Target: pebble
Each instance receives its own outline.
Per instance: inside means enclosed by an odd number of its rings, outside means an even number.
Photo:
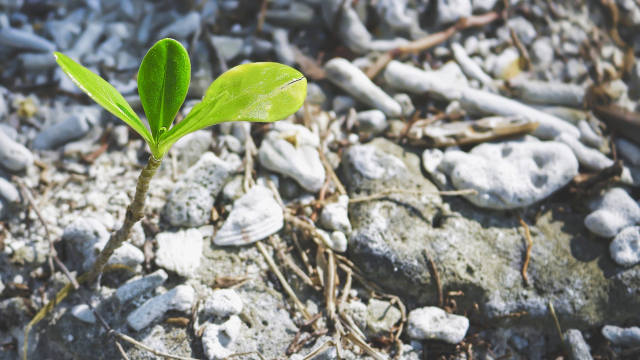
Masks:
[[[216,197],[223,187],[233,174],[240,164],[223,160],[218,157],[212,152],[204,152],[193,166],[189,168],[176,185],[178,187],[183,184],[195,183],[203,186],[212,196]],[[206,136],[210,136],[210,133]]]
[[[72,315],[80,320],[84,322],[93,324],[96,320],[96,318],[89,306],[85,304],[80,304],[75,306],[74,306],[71,311]]]
[[[197,227],[205,224],[211,219],[211,212],[214,202],[214,198],[207,189],[200,185],[195,183],[191,183],[175,188],[168,197],[163,213],[165,218],[174,226]]]
[[[39,52],[52,52],[56,50],[56,45],[50,41],[44,38],[30,32],[24,30],[7,27],[0,30],[0,44],[5,46],[23,50]]]
[[[401,320],[402,316],[401,311],[387,301],[383,301],[371,298],[367,305],[366,321],[365,334],[370,338],[375,338],[384,335],[388,335],[396,323]]]
[[[604,193],[604,195],[590,202],[589,207],[593,212],[586,217],[584,221],[585,226],[593,233],[599,236],[607,238],[611,238],[615,236],[624,228],[636,225],[640,220],[640,207],[629,195],[626,191],[621,188],[611,188]]]
[[[518,75],[521,71],[519,66],[520,56],[519,52],[514,48],[507,48],[498,55],[495,59],[491,68],[491,72],[494,76],[494,78],[505,80],[508,80]]]
[[[346,59],[340,58],[334,58],[326,63],[325,68],[328,79],[349,94],[361,101],[372,107],[380,110],[390,117],[399,117],[402,113],[402,108],[397,102],[375,84],[358,68]]]
[[[393,96],[394,100],[399,103],[402,109],[402,114],[405,118],[409,118],[414,113],[415,109],[415,108],[409,95],[404,93],[398,93]]]
[[[474,0],[472,1],[473,7],[473,12],[476,13],[485,13],[491,11],[495,5],[497,1],[498,0]]]
[[[513,29],[515,32],[518,38],[524,45],[528,46],[534,41],[537,36],[537,32],[532,24],[523,17],[521,16],[515,16],[517,17],[510,18],[507,23],[506,29]]]
[[[90,126],[86,118],[83,114],[74,114],[64,120],[42,130],[34,140],[32,144],[33,148],[37,150],[52,150],[70,141],[75,140],[83,136],[90,130]]]
[[[587,147],[577,139],[567,134],[560,134],[556,139],[556,141],[563,143],[571,148],[581,166],[582,166],[589,170],[600,170],[612,166],[615,162],[601,152],[595,149]]]
[[[636,166],[640,166],[640,147],[631,141],[621,137],[617,137],[615,141],[616,147],[618,152],[624,159],[628,161],[632,164]]]
[[[616,326],[607,325],[603,327],[602,332],[603,336],[613,344],[615,345],[629,347],[635,347],[640,346],[640,328],[638,327],[621,328]]]
[[[138,248],[128,242],[124,242],[120,247],[115,250],[106,265],[124,265],[135,270],[138,265],[143,263],[145,259],[144,253]],[[84,269],[89,269],[93,264],[98,255],[107,244],[108,238],[102,240],[94,245],[92,252],[87,258],[84,265]]]
[[[235,316],[231,316],[226,322],[221,325],[211,324],[207,324],[202,337],[202,342],[205,355],[209,360],[222,360],[234,354],[234,351],[230,350],[233,346],[240,332],[242,323],[239,317]]]
[[[530,53],[533,64],[537,66],[541,69],[545,69],[550,67],[553,62],[554,58],[554,50],[548,38],[541,37],[532,43]]]
[[[149,300],[130,314],[127,318],[128,325],[135,331],[139,331],[149,326],[152,322],[161,317],[168,311],[172,310],[184,312],[188,312],[191,308],[196,296],[195,291],[190,285],[180,285],[165,293]]]
[[[352,227],[348,215],[349,195],[340,195],[337,202],[325,204],[320,217],[320,223],[324,229],[335,231],[340,231],[347,234],[352,231]]]
[[[384,18],[384,20],[390,28],[397,31],[408,30],[413,26],[413,19],[406,13],[407,1],[389,0],[379,0],[376,9],[379,15]]]
[[[270,189],[257,185],[252,187],[250,191],[234,202],[233,208],[222,226],[218,231],[214,239],[214,243],[219,246],[238,245],[246,245],[263,239],[279,231],[284,226],[284,220],[282,208],[274,198]]]
[[[197,12],[193,11],[182,17],[178,19],[166,27],[159,31],[158,35],[158,39],[163,39],[168,37],[173,38],[180,40],[186,40],[187,37],[192,34],[197,30],[201,23],[201,15]]]
[[[211,36],[211,42],[220,56],[226,61],[230,61],[239,55],[242,50],[244,46],[244,40],[240,38],[233,37],[227,36]]]
[[[581,135],[580,140],[585,144],[595,148],[600,148],[604,144],[604,140],[602,136],[596,133],[591,126],[586,120],[580,120],[577,125],[580,131]]]
[[[9,181],[4,178],[0,177],[0,197],[10,203],[17,204],[20,202],[21,197],[19,192],[17,188]]]
[[[464,47],[457,43],[452,43],[451,48],[453,52],[454,57],[460,66],[463,72],[470,78],[478,80],[482,84],[486,86],[492,86],[493,80],[489,75],[485,73],[479,65],[469,57]]]
[[[585,91],[584,87],[580,85],[557,82],[553,82],[526,80],[510,81],[510,86],[518,97],[525,102],[535,104],[542,104],[547,106],[556,105],[577,108],[582,108],[584,100]]]
[[[292,67],[295,63],[295,55],[288,38],[290,33],[285,29],[279,28],[275,28],[272,33],[274,44],[274,49],[278,62]]]
[[[388,64],[383,73],[385,81],[392,87],[404,91],[416,94],[421,94],[428,93],[440,99],[451,101],[460,99],[462,95],[462,89],[468,87],[468,83],[462,71],[458,65],[452,62],[446,64],[436,71],[424,71],[412,66],[393,60]],[[451,66],[455,64],[456,70]]]
[[[358,129],[359,131],[369,135],[374,136],[378,135],[384,132],[388,127],[387,119],[385,115],[382,111],[378,110],[369,110],[357,113]]]
[[[4,131],[0,130],[0,164],[11,172],[19,172],[33,164],[34,160],[33,154],[26,147],[7,136]]]
[[[355,108],[357,102],[350,96],[338,95],[332,99],[332,108],[334,112],[338,114],[349,111],[351,108]]]
[[[265,16],[265,20],[269,23],[292,27],[299,27],[311,24],[316,20],[316,14],[314,10],[310,5],[300,2],[292,2],[287,10],[277,9],[271,9],[266,11]]]
[[[128,282],[118,288],[116,292],[116,296],[121,304],[138,297],[153,290],[164,283],[168,278],[167,274],[164,270],[160,269],[152,273],[143,277],[128,281]]]
[[[437,168],[451,178],[451,182],[456,189],[474,189],[479,192],[475,195],[466,195],[467,199],[477,206],[485,208],[502,209],[512,209],[530,205],[547,197],[570,182],[578,172],[578,163],[571,149],[564,144],[556,142],[534,142],[511,142],[495,144],[486,143],[475,147],[468,153],[455,150],[444,152],[443,160]]]
[[[212,295],[207,298],[204,305],[205,314],[209,315],[213,315],[221,317],[225,317],[233,315],[238,315],[242,310],[243,304],[241,299],[233,289],[220,289],[214,291]]]
[[[583,337],[582,333],[578,330],[574,329],[569,329],[564,334],[564,340],[566,349],[569,354],[569,359],[574,360],[589,360],[593,359],[590,353],[590,349]]]
[[[619,265],[625,267],[631,267],[640,262],[640,227],[632,226],[624,229],[617,234],[611,243],[609,249],[612,259]]]
[[[330,236],[331,242],[330,248],[334,251],[339,253],[343,253],[346,252],[348,245],[348,241],[345,234],[343,232],[339,231],[333,231]]]
[[[202,255],[203,247],[204,243],[202,234],[196,229],[191,228],[186,230],[181,230],[175,233],[165,232],[161,233],[156,236],[156,241],[158,245],[158,249],[156,253],[155,261],[158,266],[170,271],[172,271],[183,277],[191,277],[195,275],[200,265],[200,259]]]
[[[412,339],[419,340],[440,340],[452,344],[456,344],[463,340],[469,327],[469,321],[466,317],[447,313],[442,309],[435,307],[426,307],[413,310],[408,314],[407,321],[407,333]]]
[[[324,183],[326,175],[325,170],[320,158],[317,148],[319,142],[304,140],[306,133],[312,134],[307,129],[297,124],[295,128],[281,132],[277,131],[272,131],[267,134],[262,143],[259,150],[258,155],[261,165],[267,169],[289,177],[293,179],[306,190],[314,193],[319,191]],[[295,140],[295,145],[283,137],[291,136]],[[317,135],[313,137],[317,140]]]
[[[463,17],[467,17],[471,16],[472,10],[471,0],[437,0],[438,21],[442,24],[446,24],[454,22]]]

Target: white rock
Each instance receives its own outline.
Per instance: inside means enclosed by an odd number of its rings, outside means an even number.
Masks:
[[[320,159],[318,151],[315,147],[299,143],[297,147],[288,140],[284,138],[285,134],[275,131],[270,131],[264,139],[260,147],[258,155],[261,164],[267,169],[284,175],[292,178],[305,189],[311,192],[315,192],[319,191],[324,183],[326,175],[324,167]],[[290,134],[299,139],[295,133]]]
[[[140,249],[128,242],[124,242],[119,248],[117,248],[109,259],[106,265],[124,265],[130,268],[134,269],[139,265],[143,263],[145,259],[144,254]],[[93,251],[87,259],[84,266],[85,269],[89,269],[93,264],[101,251],[106,246],[108,239],[105,239],[93,245]]]
[[[581,165],[590,170],[601,170],[613,165],[614,161],[606,156],[604,154],[597,150],[586,146],[577,139],[567,134],[561,134],[555,139],[569,146],[574,153],[580,164]]]
[[[242,322],[237,316],[231,316],[230,319],[221,325],[207,324],[202,337],[203,348],[206,356],[209,360],[221,360],[228,357],[235,352],[229,348],[233,348],[235,341],[240,333]]]
[[[624,228],[636,225],[640,220],[640,207],[629,195],[626,191],[620,188],[613,188],[606,191],[604,195],[590,202],[589,207],[593,212],[586,217],[584,221],[585,226],[593,233],[599,236],[610,238],[614,237]]]
[[[155,297],[146,302],[127,317],[128,325],[134,330],[139,331],[149,325],[157,319],[163,316],[166,311],[173,310],[187,312],[190,310],[195,299],[195,291],[191,286],[185,285],[180,285],[166,293]]]
[[[335,58],[326,63],[325,68],[329,80],[357,99],[374,108],[381,110],[388,116],[393,117],[399,117],[402,113],[402,108],[397,102],[375,84],[358,68],[346,59],[340,58]]]
[[[72,269],[84,269],[85,262],[93,257],[93,248],[95,244],[102,242],[108,241],[110,235],[103,223],[96,219],[90,218],[80,218],[64,228],[62,238],[65,243],[68,259],[68,265]]]
[[[12,183],[5,179],[0,176],[0,196],[8,202],[16,204],[19,203],[21,198],[18,190]]]
[[[640,227],[634,226],[632,227],[627,227],[617,234],[611,243],[609,249],[612,259],[619,265],[625,267],[630,267],[640,262]]]
[[[469,321],[466,317],[447,313],[442,309],[435,307],[425,307],[413,310],[409,314],[407,320],[407,333],[412,339],[421,340],[432,339],[444,341],[451,344],[456,344],[463,340],[469,327]]]
[[[213,315],[221,317],[225,317],[233,315],[238,315],[242,310],[243,304],[241,299],[233,289],[220,289],[214,291],[212,295],[207,298],[204,305],[205,314],[209,315]]]
[[[402,109],[402,114],[405,118],[409,118],[414,112],[415,110],[415,106],[414,106],[410,97],[408,94],[400,93],[398,93],[393,96],[394,100],[399,103]]]
[[[351,233],[352,227],[348,215],[348,209],[349,199],[348,195],[340,195],[337,202],[327,204],[323,207],[320,219],[320,223],[325,229],[347,233]]]
[[[135,298],[145,293],[148,293],[164,283],[168,278],[167,274],[164,270],[160,269],[153,273],[137,279],[131,280],[118,288],[116,292],[116,296],[121,303],[123,303]]]
[[[240,38],[233,37],[227,36],[211,36],[211,41],[216,50],[219,54],[224,60],[229,61],[233,59],[240,54],[244,46],[244,40]]]
[[[217,196],[220,191],[238,167],[234,166],[239,164],[230,163],[219,158],[213,152],[206,152],[201,155],[199,160],[191,167],[187,171],[180,179],[176,186],[185,183],[195,183],[203,186],[213,197]]]
[[[293,66],[295,62],[295,55],[288,38],[289,32],[285,29],[279,28],[275,28],[272,33],[274,45],[274,50],[276,54],[278,62],[289,66]]]
[[[95,316],[89,306],[85,304],[80,304],[75,306],[74,306],[71,311],[72,315],[82,321],[88,323],[95,323],[96,319]]]
[[[50,41],[31,32],[19,29],[8,27],[0,29],[0,45],[13,48],[38,52],[48,52],[50,53],[56,50],[56,46]]]
[[[0,164],[12,172],[18,172],[33,164],[34,160],[33,155],[28,149],[21,144],[13,140],[2,131],[0,131]]]
[[[589,146],[596,148],[600,148],[604,144],[604,140],[602,136],[596,133],[591,126],[586,120],[580,120],[577,125],[579,129],[581,134],[580,141]],[[640,157],[637,159],[640,160]]]
[[[359,131],[373,136],[378,135],[385,131],[388,127],[387,119],[385,115],[382,111],[378,110],[369,110],[357,113],[358,129]]]
[[[5,286],[2,280],[1,275],[0,278],[0,296],[5,288]]]
[[[631,141],[621,137],[617,137],[615,143],[616,143],[616,147],[618,151],[622,156],[626,160],[628,160],[632,164],[636,166],[640,166],[640,147]]]
[[[623,328],[615,326],[608,325],[603,327],[602,332],[603,336],[608,340],[615,345],[620,346],[633,347],[640,346],[640,327],[635,327]]]
[[[332,108],[334,112],[338,114],[347,111],[351,110],[350,109],[355,107],[356,103],[354,99],[350,96],[338,95],[332,99]]]
[[[412,19],[405,11],[407,7],[407,0],[379,0],[377,6],[377,11],[391,29],[398,30],[407,30],[411,27],[413,23]]]
[[[451,43],[451,49],[453,52],[454,57],[460,66],[463,72],[469,77],[477,80],[481,83],[486,86],[492,86],[493,79],[489,75],[485,73],[479,65],[469,57],[464,47],[457,43]]]
[[[526,46],[530,45],[537,36],[537,32],[532,24],[522,16],[511,17],[507,22],[506,28],[513,29],[517,35],[519,40]]]
[[[458,65],[452,62],[446,64],[436,71],[424,71],[415,67],[393,60],[387,66],[384,71],[384,77],[386,82],[394,88],[416,94],[421,94],[428,93],[436,98],[450,101],[459,100],[462,95],[462,89],[468,87],[468,82],[462,71]],[[453,69],[454,65],[458,69]]]
[[[514,48],[507,48],[495,58],[495,61],[492,67],[491,72],[495,78],[500,79],[507,80],[517,73],[514,69],[519,69],[518,63],[520,56],[518,51]]]
[[[530,205],[547,197],[571,181],[578,172],[578,163],[571,149],[565,145],[557,142],[534,142],[511,142],[496,144],[487,143],[477,146],[468,153],[460,151],[447,151],[438,169],[449,176],[453,185],[457,189],[474,189],[479,192],[475,195],[467,195],[466,198],[477,206],[498,209],[512,209]]]
[[[457,21],[460,17],[467,17],[471,16],[472,11],[471,0],[438,0],[437,6],[438,16],[438,21],[443,24],[445,24]]]
[[[542,69],[546,69],[550,67],[553,61],[554,57],[554,50],[549,39],[545,37],[541,37],[533,42],[530,50],[532,62],[537,66]]]
[[[589,347],[585,341],[580,331],[576,329],[569,329],[564,334],[564,340],[566,347],[570,359],[581,360],[591,360],[592,358]]]
[[[204,241],[201,233],[196,229],[192,229],[182,230],[175,233],[164,232],[157,235],[156,240],[158,247],[156,254],[156,264],[164,269],[175,272],[179,275],[185,277],[191,277],[195,275],[200,265],[200,259],[202,255]]]
[[[491,11],[495,5],[497,1],[498,0],[472,0],[473,6],[473,12],[476,13],[485,13]]]
[[[272,192],[268,189],[260,185],[256,185],[246,194],[234,202],[233,209],[222,226],[218,231],[214,239],[214,243],[219,246],[234,245],[246,245],[263,239],[277,232],[282,228],[284,223],[283,216],[283,210],[274,198]]]
[[[211,212],[214,202],[214,198],[206,188],[195,182],[177,185],[168,197],[167,202],[163,211],[164,216],[172,226],[196,227],[204,225],[211,219]]]
[[[525,102],[535,104],[567,106],[567,107],[582,108],[585,94],[585,88],[579,85],[566,83],[526,80],[518,80],[510,81],[510,85],[518,97]]]
[[[331,239],[332,243],[330,247],[332,250],[337,252],[342,253],[346,252],[348,244],[348,241],[345,234],[343,232],[339,231],[334,231],[331,235]]]

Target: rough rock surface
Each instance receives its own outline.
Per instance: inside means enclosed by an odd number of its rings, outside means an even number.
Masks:
[[[431,339],[440,340],[452,344],[458,344],[465,336],[469,327],[469,320],[465,317],[448,313],[441,309],[436,307],[426,307],[413,310],[408,314],[407,321],[407,332],[411,338],[419,340]]]

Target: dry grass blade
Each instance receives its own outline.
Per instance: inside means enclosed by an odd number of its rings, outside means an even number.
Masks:
[[[551,300],[549,300],[548,305],[548,307],[553,318],[558,332],[559,337],[564,347],[564,339],[561,327],[555,311],[555,309]]]
[[[302,359],[304,360],[308,360],[314,357],[333,346],[335,346],[335,342],[333,340],[329,340],[323,344],[315,350],[311,352],[306,356]]]
[[[327,255],[327,268],[325,282],[325,299],[327,304],[327,308],[328,316],[331,320],[335,318],[335,287],[336,269],[336,265],[334,255],[332,250],[326,249],[324,251]]]
[[[525,230],[525,238],[527,242],[527,248],[521,272],[524,280],[527,285],[529,282],[528,278],[527,271],[529,265],[531,254],[533,244],[529,227],[524,221],[516,210],[516,214],[520,224]]]
[[[443,297],[443,291],[441,282],[438,271],[432,258],[427,248],[425,248],[423,253],[427,262],[431,275],[434,279],[437,288],[438,298],[438,308],[442,308],[444,304]]]
[[[329,177],[336,187],[337,190],[340,195],[345,195],[347,194],[346,190],[344,186],[340,181],[337,175],[328,161],[321,147],[319,147],[318,150],[321,160]]]
[[[384,358],[377,352],[367,344],[364,340],[354,333],[352,332],[348,332],[350,333],[345,334],[345,339],[346,338],[354,343],[363,349],[366,353],[372,357],[377,360],[384,360]]]
[[[186,357],[178,356],[162,352],[149,347],[124,334],[115,331],[111,333],[117,338],[121,339],[130,343],[138,347],[154,354],[154,355],[166,358],[180,360],[199,360],[190,357]]]

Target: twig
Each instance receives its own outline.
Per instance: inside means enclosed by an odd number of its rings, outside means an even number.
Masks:
[[[441,282],[438,271],[432,258],[427,248],[425,248],[423,253],[428,264],[429,269],[433,278],[434,278],[438,293],[438,307],[442,308],[444,304],[443,297],[443,291]]]
[[[303,282],[312,287],[315,288],[315,284],[313,282],[303,270],[298,266],[295,263],[289,254],[287,254],[283,256],[283,260],[286,265],[293,270],[294,273],[300,277],[303,281]]]
[[[296,234],[295,231],[292,231],[292,237],[294,244],[294,245],[299,253],[300,256],[305,264],[307,268],[307,270],[311,275],[313,272],[313,268],[310,263],[309,260],[307,253],[304,251],[300,245]]]
[[[548,305],[551,314],[553,318],[562,344],[564,345],[565,344],[563,335],[561,327],[554,308],[553,304],[551,300],[549,300]]]
[[[254,181],[252,176],[253,164],[253,157],[255,149],[255,145],[251,136],[248,131],[246,131],[245,152],[245,161],[243,187],[245,193],[248,193],[250,189],[254,184]]]
[[[306,308],[300,301],[286,280],[281,272],[276,265],[273,259],[264,246],[261,241],[257,241],[256,245],[258,249],[266,260],[268,265],[274,274],[276,275],[285,291],[294,302],[306,320],[310,320],[312,317],[308,312]]]
[[[346,190],[344,186],[340,181],[337,175],[326,158],[326,157],[321,147],[318,150],[321,160],[325,168],[325,170],[336,187],[337,190],[340,195],[345,195],[347,194]]]
[[[348,203],[355,203],[369,201],[384,198],[391,194],[395,193],[399,193],[419,195],[435,195],[448,196],[469,195],[473,195],[477,194],[477,191],[473,189],[467,189],[451,191],[417,191],[398,189],[389,189],[367,196],[350,199]]]
[[[267,0],[262,0],[262,2],[259,13],[257,26],[256,31],[259,35],[262,31],[262,30],[264,23],[266,14],[267,6]]]
[[[529,227],[520,216],[519,212],[515,211],[520,224],[525,230],[525,238],[527,242],[527,248],[524,262],[522,268],[522,275],[525,282],[528,285],[529,282],[527,273],[528,265],[529,265],[532,248],[532,240]]]
[[[532,65],[531,59],[527,50],[518,37],[517,34],[512,27],[510,30],[511,37],[514,44],[518,50],[520,54],[521,63],[519,64],[522,69],[526,71],[531,69],[531,63]]]
[[[173,355],[156,350],[145,345],[128,336],[118,332],[112,330],[111,334],[116,337],[132,344],[137,347],[145,350],[152,353],[157,356],[173,359],[182,360],[199,360],[189,357],[185,357]]]

